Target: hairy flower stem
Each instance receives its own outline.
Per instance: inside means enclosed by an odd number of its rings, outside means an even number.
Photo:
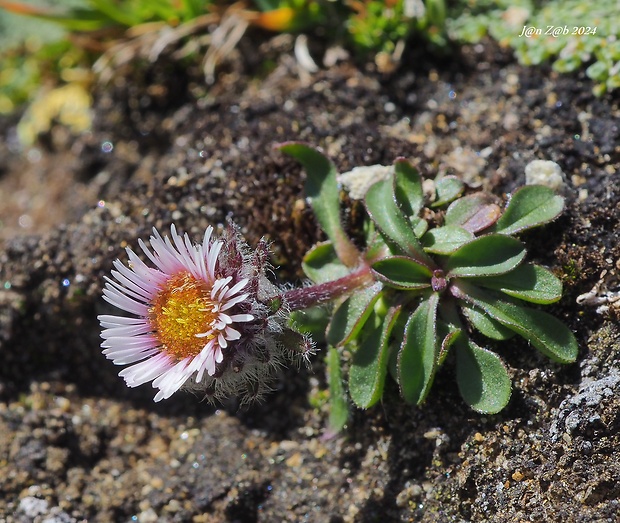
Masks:
[[[293,289],[286,292],[282,295],[283,300],[291,311],[305,309],[334,300],[342,296],[363,288],[373,283],[374,279],[369,266],[365,264],[356,270],[345,276],[335,280],[303,288]]]

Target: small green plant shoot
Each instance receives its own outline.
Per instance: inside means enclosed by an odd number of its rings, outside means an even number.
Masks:
[[[418,406],[428,397],[435,375],[450,353],[455,357],[457,385],[465,402],[479,413],[497,413],[507,405],[511,394],[511,379],[500,356],[471,340],[474,330],[493,340],[507,341],[517,333],[551,360],[562,363],[574,362],[578,353],[577,341],[571,331],[556,318],[535,306],[559,301],[563,284],[550,270],[526,260],[526,247],[516,236],[522,232],[554,220],[563,212],[564,199],[545,186],[526,186],[516,190],[503,210],[489,194],[477,193],[463,196],[464,184],[451,175],[436,181],[436,199],[429,204],[440,218],[429,220],[420,175],[405,158],[396,159],[389,177],[370,186],[364,200],[367,215],[364,247],[360,250],[346,234],[341,221],[336,169],[332,162],[315,149],[299,143],[285,143],[278,148],[299,161],[307,173],[306,191],[314,212],[329,240],[312,248],[304,257],[303,269],[315,286],[287,291],[284,298],[292,312],[323,303],[331,303],[325,337],[328,349],[333,401],[341,409],[346,408],[336,370],[336,349],[348,373],[348,394],[357,407],[370,408],[383,397],[385,380],[389,374],[397,383],[404,401]],[[347,417],[337,413],[331,417],[342,427]],[[533,307],[524,306],[522,302],[537,304]]]

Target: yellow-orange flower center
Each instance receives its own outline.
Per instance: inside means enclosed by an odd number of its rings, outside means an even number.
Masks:
[[[213,304],[210,295],[211,288],[206,282],[197,279],[187,272],[181,272],[168,279],[165,285],[156,296],[149,311],[149,320],[153,328],[154,334],[166,352],[179,360],[189,357],[197,356],[206,344],[215,335],[210,335],[206,337],[196,337],[196,335],[208,332],[211,324],[217,316],[212,312]]]

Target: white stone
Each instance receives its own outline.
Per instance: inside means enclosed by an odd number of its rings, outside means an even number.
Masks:
[[[371,185],[377,182],[388,178],[393,172],[393,166],[386,166],[378,165],[356,167],[349,171],[338,175],[337,180],[349,192],[349,196],[353,199],[363,199],[367,191]]]
[[[35,497],[29,496],[24,498],[20,501],[19,510],[26,516],[32,518],[43,514],[47,512],[48,508],[48,503],[46,500],[37,498]]]
[[[543,185],[548,187],[557,192],[563,192],[566,188],[565,176],[560,166],[556,163],[552,161],[540,160],[534,160],[528,164],[525,168],[526,185]]]

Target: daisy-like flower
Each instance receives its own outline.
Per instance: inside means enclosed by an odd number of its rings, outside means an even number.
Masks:
[[[201,244],[193,245],[187,234],[180,236],[172,224],[170,237],[162,237],[155,228],[150,240],[151,250],[140,240],[139,245],[154,267],[149,267],[128,247],[129,268],[116,259],[111,273],[114,279],[108,278],[103,292],[105,301],[134,316],[102,315],[98,317],[102,326],[103,354],[117,365],[130,365],[119,373],[129,387],[134,387],[152,381],[153,387],[159,389],[154,398],[156,402],[169,397],[185,385],[205,383],[211,384],[225,371],[226,363],[235,360],[235,344],[249,344],[242,333],[249,329],[256,318],[251,312],[256,309],[249,287],[250,279],[243,276],[240,270],[232,271],[220,266],[220,255],[225,242],[212,239],[213,228],[208,226]]]

